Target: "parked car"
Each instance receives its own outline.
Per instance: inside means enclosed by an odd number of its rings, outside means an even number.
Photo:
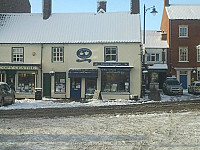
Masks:
[[[163,93],[166,94],[171,95],[169,94],[174,94],[174,95],[178,94],[182,95],[183,93],[183,88],[181,83],[180,85],[180,82],[175,78],[167,78],[163,85]]]
[[[7,83],[4,82],[0,82],[0,106],[7,105],[15,103],[15,95],[14,90],[13,90],[9,87]]]
[[[192,84],[188,86],[188,93],[196,94],[200,94],[200,81],[196,81],[192,82]]]

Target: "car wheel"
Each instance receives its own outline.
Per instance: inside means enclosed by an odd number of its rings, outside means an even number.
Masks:
[[[3,106],[4,104],[4,99],[2,98],[0,102],[0,106]]]

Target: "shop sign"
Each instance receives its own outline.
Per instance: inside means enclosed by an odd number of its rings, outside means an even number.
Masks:
[[[36,66],[0,66],[0,70],[38,70],[38,67]]]
[[[82,48],[77,51],[77,55],[80,59],[75,60],[78,62],[82,62],[87,61],[90,63],[91,61],[92,60],[87,58],[90,58],[92,55],[92,51],[90,49],[86,48]]]
[[[129,63],[125,63],[115,62],[95,62],[94,61],[93,66],[129,66]]]

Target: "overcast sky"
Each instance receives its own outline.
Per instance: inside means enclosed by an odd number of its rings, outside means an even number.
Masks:
[[[53,1],[52,12],[55,13],[73,13],[92,12],[96,12],[97,6],[97,0],[51,0]],[[152,7],[154,4],[158,13],[155,17],[149,12],[151,11],[147,11],[146,16],[146,29],[149,30],[159,30],[160,28],[160,24],[162,16],[164,3],[164,0],[141,0],[140,3],[140,7],[142,28],[143,30],[143,13],[144,9],[143,8],[145,3],[146,8]],[[130,0],[107,0],[107,12],[125,11],[129,11],[130,9]],[[42,11],[42,0],[30,0],[32,11],[32,13],[41,13]],[[200,0],[170,0],[170,4],[200,4]]]

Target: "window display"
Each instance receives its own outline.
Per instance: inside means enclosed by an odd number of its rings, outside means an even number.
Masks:
[[[18,73],[18,81],[17,92],[30,93],[34,92],[35,88],[35,74],[31,73]]]
[[[130,86],[130,72],[118,71],[116,72],[102,72],[102,91],[105,92],[129,92]]]
[[[65,93],[66,89],[66,73],[55,73],[55,92],[58,93]]]
[[[5,82],[5,74],[4,73],[0,73],[0,82]]]

